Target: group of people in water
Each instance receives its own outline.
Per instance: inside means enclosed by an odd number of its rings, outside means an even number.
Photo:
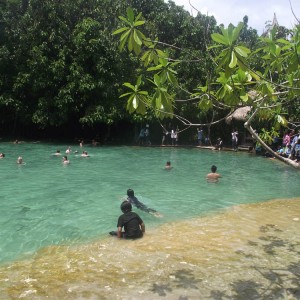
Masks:
[[[123,214],[119,216],[117,224],[117,231],[111,231],[109,235],[117,236],[118,238],[135,239],[140,238],[144,235],[145,231],[145,225],[143,221],[140,216],[136,213],[131,210],[133,206],[140,210],[148,213],[156,217],[162,217],[161,213],[154,209],[149,207],[140,201],[135,195],[133,189],[127,189],[127,199],[123,201],[120,207]],[[211,168],[211,172],[207,174],[207,182],[218,182],[218,180],[221,176],[220,174],[216,173],[217,167],[213,165]],[[164,169],[169,170],[173,168],[170,161],[167,161]],[[63,155],[63,164],[69,164],[70,162],[67,155]],[[21,155],[17,159],[17,164],[25,164]],[[83,151],[80,157],[89,157],[89,156],[87,151]],[[56,150],[56,152],[52,155],[57,156],[62,156],[60,150]],[[65,151],[66,154],[71,154],[72,150],[70,146]],[[0,159],[5,157],[5,153],[0,153]],[[78,153],[78,151],[74,151],[74,153]]]
[[[19,165],[23,165],[27,164],[23,161],[23,157],[22,156],[18,156],[16,163]],[[65,164],[69,164],[70,162],[67,155],[63,155],[65,156],[62,156],[62,163]],[[90,157],[87,151],[85,149],[80,156],[83,157]],[[66,149],[65,153],[67,154],[71,154],[72,152],[72,150],[70,146]],[[61,150],[56,150],[56,152],[52,155],[56,156],[60,156],[62,155],[60,151]],[[1,152],[0,155],[0,159],[5,158],[5,153]],[[78,150],[74,151],[74,154],[78,154]]]
[[[110,235],[115,236],[119,238],[131,239],[135,239],[143,237],[145,230],[145,225],[143,221],[140,216],[136,213],[132,211],[132,205],[139,209],[146,212],[151,214],[157,217],[163,217],[160,213],[154,209],[148,207],[143,203],[137,199],[134,194],[134,190],[128,188],[127,193],[127,199],[121,203],[120,208],[123,214],[119,216],[117,223],[117,231],[113,231],[109,232]],[[221,175],[215,171],[217,171],[217,168],[214,164],[211,168],[211,172],[206,175],[207,182],[217,183]],[[168,161],[164,169],[170,169],[172,164]]]
[[[23,162],[23,160],[22,155],[21,157],[20,155],[17,159],[16,163],[21,165],[26,163]],[[5,158],[5,154],[1,152],[0,155],[0,159],[1,159]]]
[[[63,164],[69,164],[70,162],[67,155],[64,155],[62,160]],[[84,150],[80,156],[83,157],[90,157],[87,151]],[[71,154],[72,152],[72,150],[70,146],[66,149],[66,154]],[[60,150],[57,150],[56,153],[54,153],[55,156],[59,156],[61,155]],[[77,149],[75,152],[74,150],[74,154],[78,154],[78,153]]]

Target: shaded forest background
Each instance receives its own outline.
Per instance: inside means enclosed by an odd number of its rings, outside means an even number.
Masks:
[[[124,91],[123,82],[133,80],[136,76],[136,72],[140,67],[136,57],[118,51],[119,40],[111,33],[118,27],[119,21],[118,16],[123,15],[129,5],[137,12],[141,12],[147,21],[146,31],[148,36],[178,47],[178,51],[174,48],[172,57],[185,61],[191,56],[190,51],[197,51],[197,56],[203,57],[203,64],[181,63],[177,71],[183,85],[176,95],[184,98],[185,90],[190,90],[198,83],[207,79],[207,70],[212,67],[208,64],[206,46],[212,32],[219,32],[219,26],[214,18],[199,13],[195,18],[173,2],[166,3],[162,0],[100,0],[61,0],[57,1],[47,0],[0,0],[0,137],[6,139],[98,139],[100,143],[113,144],[120,143],[133,144],[141,128],[149,123],[152,143],[161,143],[162,128],[154,113],[148,112],[144,115],[129,114],[126,108],[126,101],[118,98]],[[187,116],[195,123],[206,122],[212,118],[199,109],[183,102],[176,107],[176,115]],[[246,15],[243,20],[245,26],[240,38],[250,49],[259,39],[256,29],[248,28]],[[211,135],[212,141],[219,136],[229,137],[232,128],[221,123],[213,128]],[[193,143],[196,139],[196,128],[190,128],[180,134],[180,143]],[[169,128],[183,127],[176,119],[163,120],[164,127]],[[287,29],[281,28],[284,35]],[[186,48],[188,51],[179,51]],[[238,127],[243,124],[234,124]]]

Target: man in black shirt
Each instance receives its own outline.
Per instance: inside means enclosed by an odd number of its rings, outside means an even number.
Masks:
[[[124,201],[121,205],[121,209],[123,213],[118,219],[118,221],[117,228],[118,228],[117,232],[110,232],[111,235],[117,235],[118,239],[123,237],[129,239],[141,238],[143,235],[145,231],[145,226],[142,219],[139,216],[139,215],[131,211],[132,210],[132,206],[129,201]],[[121,230],[124,228],[124,231]]]

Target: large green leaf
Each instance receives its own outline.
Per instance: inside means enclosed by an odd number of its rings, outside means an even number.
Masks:
[[[250,52],[251,51],[247,48],[242,46],[238,46],[234,47],[234,49],[237,53],[243,57],[247,57]]]
[[[227,38],[222,35],[218,33],[213,33],[211,36],[212,38],[215,42],[223,44],[227,46],[229,45],[229,42]]]
[[[232,34],[232,42],[236,41],[239,36],[242,29],[244,27],[244,23],[240,22],[239,22],[238,26],[233,29]]]
[[[133,24],[134,22],[134,13],[131,7],[127,8],[127,17],[130,23]]]
[[[134,40],[140,47],[142,44],[142,42],[139,37],[135,29],[133,35],[134,36]]]
[[[134,92],[136,90],[134,86],[130,83],[129,82],[125,82],[124,84],[123,82],[123,85],[133,90]]]
[[[134,21],[134,26],[140,26],[146,23],[144,22],[146,21],[136,21],[135,23]]]
[[[229,66],[230,68],[234,68],[235,67],[237,63],[237,59],[235,54],[233,50],[231,53],[231,60]]]
[[[113,36],[114,35],[118,34],[124,31],[129,29],[129,27],[122,27],[124,28],[117,29],[117,30],[113,32]]]

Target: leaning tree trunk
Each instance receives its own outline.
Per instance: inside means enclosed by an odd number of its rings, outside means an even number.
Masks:
[[[264,97],[260,100],[262,100],[260,104],[244,124],[244,126],[255,139],[257,141],[258,141],[265,150],[281,161],[297,169],[300,169],[300,164],[292,160],[281,156],[276,152],[271,149],[259,136],[251,126],[251,123],[254,118],[261,108],[264,102],[264,101],[268,98]]]
[[[300,164],[292,160],[281,156],[276,152],[271,149],[258,135],[253,129],[250,124],[249,122],[245,122],[244,125],[244,126],[250,133],[255,139],[255,140],[259,142],[264,149],[278,159],[291,166],[297,169],[300,169]]]

